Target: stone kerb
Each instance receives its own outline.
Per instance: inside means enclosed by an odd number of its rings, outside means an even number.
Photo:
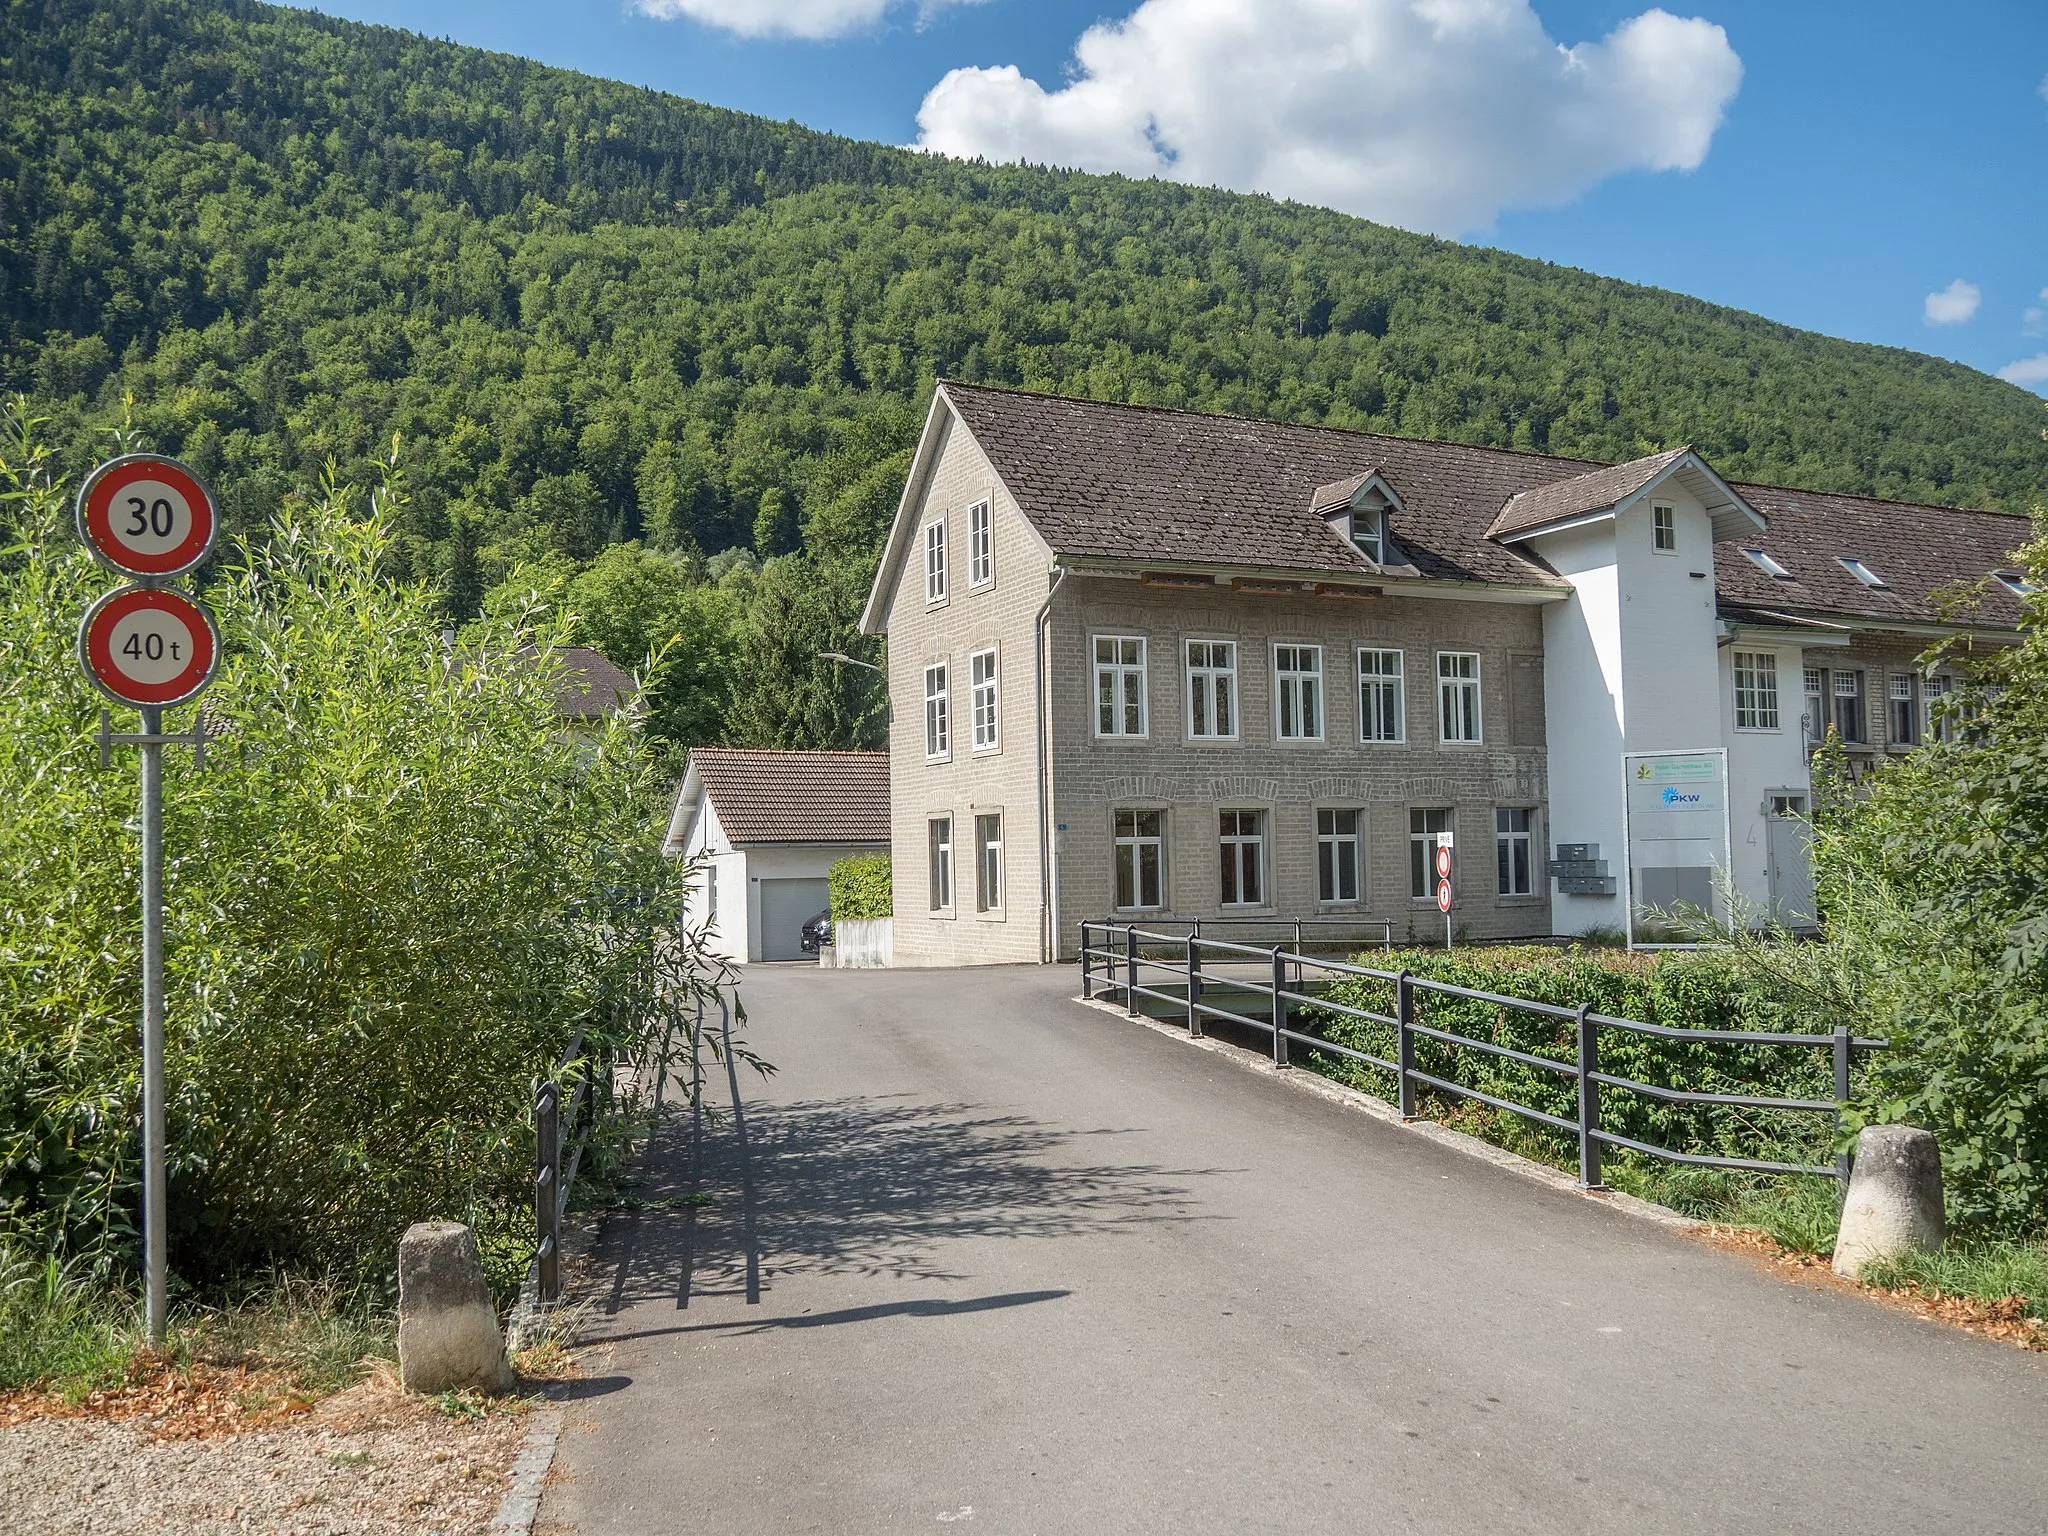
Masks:
[[[510,1393],[515,1385],[473,1232],[461,1223],[439,1221],[414,1224],[405,1232],[399,1247],[399,1312],[398,1345],[402,1383],[407,1390],[426,1393],[473,1389],[491,1393]]]

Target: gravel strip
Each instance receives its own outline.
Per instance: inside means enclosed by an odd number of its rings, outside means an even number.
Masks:
[[[460,1422],[382,1382],[342,1392],[284,1426],[199,1440],[158,1440],[141,1423],[49,1418],[0,1431],[0,1525],[12,1536],[223,1536],[255,1532],[302,1536],[481,1536],[489,1530],[529,1423],[526,1414],[506,1412]]]

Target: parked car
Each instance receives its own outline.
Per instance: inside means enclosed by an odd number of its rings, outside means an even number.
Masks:
[[[801,947],[806,954],[817,954],[822,947],[832,943],[832,926],[829,910],[818,914],[803,925],[801,932]]]

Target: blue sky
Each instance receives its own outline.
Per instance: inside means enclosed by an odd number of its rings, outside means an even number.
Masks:
[[[1286,195],[1711,299],[1822,332],[1945,355],[2048,393],[2048,9],[2040,0],[1666,0],[1670,12],[1591,0],[506,0],[327,0],[319,7],[864,138],[1171,174]],[[1091,38],[1078,62],[1076,44],[1098,22],[1122,26]]]

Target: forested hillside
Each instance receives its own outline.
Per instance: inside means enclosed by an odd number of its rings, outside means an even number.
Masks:
[[[213,477],[237,527],[251,528],[331,463],[349,477],[394,454],[413,499],[402,555],[463,620],[512,598],[505,581],[565,589],[621,662],[679,631],[690,654],[662,708],[676,739],[831,744],[871,738],[879,715],[871,689],[813,657],[843,647],[934,378],[968,379],[1611,458],[1691,441],[1731,476],[1958,503],[2023,506],[2048,480],[2037,399],[1957,364],[1810,335],[1697,301],[1270,200],[1113,178],[934,161],[384,29],[230,0],[1,0],[0,383],[31,393],[75,469],[89,463],[119,421]]]

